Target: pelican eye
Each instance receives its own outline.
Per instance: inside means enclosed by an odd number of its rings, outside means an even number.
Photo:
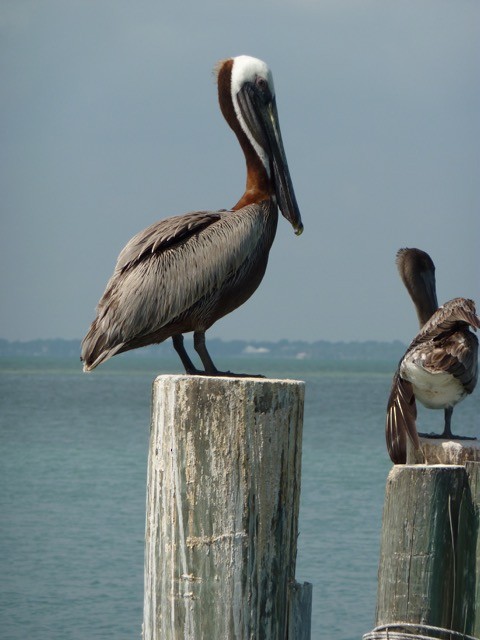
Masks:
[[[262,91],[266,91],[269,89],[267,80],[261,76],[257,76],[255,82],[256,86]]]
[[[272,96],[270,88],[268,82],[265,78],[261,76],[257,76],[254,81],[254,85],[257,94],[260,98],[264,104],[268,104],[272,100]]]

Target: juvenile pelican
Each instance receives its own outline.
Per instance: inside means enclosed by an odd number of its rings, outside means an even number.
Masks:
[[[236,135],[245,155],[247,172],[245,193],[231,210],[199,211],[165,219],[152,225],[132,238],[120,253],[114,272],[97,307],[97,315],[82,343],[82,358],[85,371],[89,371],[114,355],[128,350],[163,341],[170,336],[187,374],[235,375],[217,370],[206,348],[205,332],[216,321],[244,303],[258,287],[265,273],[270,248],[275,236],[278,218],[277,206],[299,236],[303,227],[288,168],[279,126],[272,73],[263,61],[247,56],[240,56],[222,61],[217,68],[218,97],[222,114]],[[197,370],[183,346],[183,333],[194,331],[194,346],[204,366],[204,371]]]
[[[394,377],[387,408],[386,429],[387,448],[392,461],[397,464],[406,463],[406,438],[408,434],[416,449],[420,447],[416,425],[416,399],[430,409],[444,409],[445,421],[443,433],[439,435],[431,434],[420,434],[425,437],[452,439],[463,437],[453,435],[451,431],[451,418],[454,406],[475,389],[478,373],[478,339],[469,329],[469,325],[475,329],[480,328],[480,322],[473,300],[458,298],[451,300],[438,309],[435,282],[435,268],[429,254],[417,249],[401,249],[397,254],[397,265],[402,279],[415,305],[421,330],[412,342],[400,362]]]

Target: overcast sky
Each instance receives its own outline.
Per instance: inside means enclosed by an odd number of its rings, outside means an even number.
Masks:
[[[264,58],[272,70],[285,149],[305,228],[300,238],[282,217],[264,281],[248,303],[213,326],[208,335],[228,339],[410,340],[417,331],[415,311],[395,269],[396,249],[410,245],[428,251],[436,264],[439,303],[457,296],[472,297],[480,304],[479,252],[480,234],[480,2],[473,1],[412,0],[283,0],[208,0],[170,3],[144,0],[0,0],[1,219],[0,250],[1,296],[0,336],[8,339],[81,338],[85,334],[120,250],[133,234],[159,219],[197,209],[229,208],[239,200],[245,184],[244,158],[236,140],[220,114],[212,70],[217,60],[242,53]]]

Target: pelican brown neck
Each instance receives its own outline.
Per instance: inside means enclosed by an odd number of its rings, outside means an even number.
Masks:
[[[260,60],[247,56],[239,56],[219,64],[217,73],[219,101],[222,112],[229,125],[235,133],[244,152],[247,170],[247,180],[245,193],[233,209],[239,209],[244,206],[270,199],[274,196],[278,207],[285,218],[291,223],[297,234],[302,233],[303,227],[289,172],[280,131],[272,75],[266,64]]]
[[[232,100],[231,89],[233,58],[220,63],[217,74],[219,104],[222,114],[230,127],[236,135],[245,157],[247,174],[245,191],[240,200],[232,209],[237,210],[247,205],[269,199],[274,191],[266,169],[239,122]]]

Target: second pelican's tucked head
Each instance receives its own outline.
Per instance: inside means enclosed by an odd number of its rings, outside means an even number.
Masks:
[[[417,248],[402,248],[397,252],[396,259],[396,264],[401,278],[415,306],[420,327],[422,327],[435,312],[438,307],[436,291],[435,270],[435,266],[429,254]]]

